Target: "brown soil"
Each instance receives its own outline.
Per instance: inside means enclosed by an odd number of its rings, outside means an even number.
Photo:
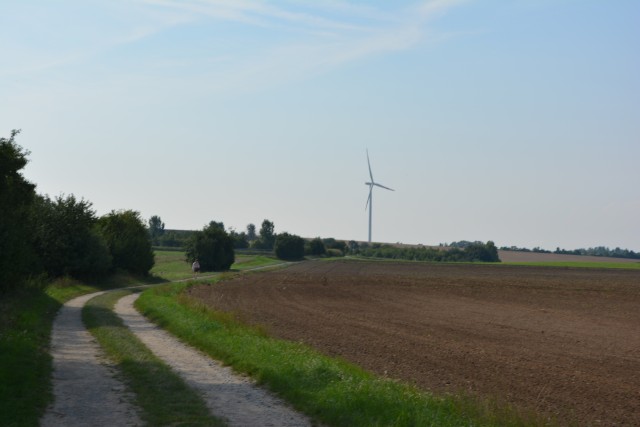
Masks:
[[[554,417],[563,422],[575,422],[581,425],[640,426],[640,271],[616,270],[346,261],[335,262],[305,262],[277,271],[244,275],[216,285],[190,288],[190,294],[217,309],[234,312],[247,321],[264,326],[274,335],[289,340],[302,341],[329,355],[342,357],[379,374],[413,383],[424,389],[439,393],[469,393]]]

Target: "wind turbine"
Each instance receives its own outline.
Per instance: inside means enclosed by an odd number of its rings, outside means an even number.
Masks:
[[[372,229],[372,192],[374,186],[380,187],[391,191],[395,191],[392,189],[382,185],[375,182],[372,174],[368,152],[367,149],[367,158],[370,177],[371,181],[364,184],[369,186],[369,194],[365,208],[365,211],[369,207],[369,219],[368,238],[368,242],[371,243]]]

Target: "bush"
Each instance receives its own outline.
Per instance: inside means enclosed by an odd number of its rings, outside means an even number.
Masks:
[[[299,236],[286,233],[282,233],[277,236],[275,243],[275,253],[278,258],[285,260],[300,260],[304,258],[304,250],[305,244],[304,240]]]
[[[308,242],[306,249],[305,247],[305,252],[310,255],[316,255],[314,256],[324,255],[326,252],[326,248],[322,240],[318,237],[317,237]]]
[[[59,196],[54,200],[40,196],[36,198],[32,215],[33,221],[33,235],[34,249],[41,265],[35,269],[42,268],[50,277],[57,277],[67,275],[75,277],[99,277],[107,274],[112,264],[111,257],[105,240],[96,229],[97,219],[89,201],[77,200],[72,194],[66,197]]]
[[[326,254],[331,257],[343,257],[344,255],[344,254],[341,250],[332,248],[328,249],[327,248]]]
[[[221,271],[228,270],[235,261],[234,242],[233,238],[222,229],[214,224],[210,224],[204,227],[202,231],[198,231],[193,234],[186,245],[186,261],[191,263],[198,259],[201,267],[201,271]]]
[[[469,261],[494,262],[500,262],[499,258],[497,248],[492,241],[489,241],[485,244],[479,243],[473,243],[467,246],[464,250]]]
[[[343,254],[346,253],[347,249],[347,243],[344,241],[339,241],[334,238],[327,238],[323,239],[324,246],[328,249],[335,249],[340,250]]]
[[[147,275],[155,263],[150,237],[143,221],[139,213],[131,210],[118,211],[120,212],[113,211],[99,219],[98,224],[98,228],[107,243],[110,252],[113,259],[113,267],[123,269],[135,274]]]

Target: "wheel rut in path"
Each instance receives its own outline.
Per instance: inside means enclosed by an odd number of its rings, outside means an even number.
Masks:
[[[201,392],[209,409],[213,414],[226,420],[230,426],[311,426],[310,419],[296,412],[279,399],[257,386],[249,380],[236,374],[204,354],[184,344],[174,337],[146,319],[136,311],[133,305],[139,294],[132,294],[122,298],[116,303],[114,310],[137,337],[156,355],[182,376],[190,386]]]
[[[80,316],[85,302],[105,292],[97,292],[72,299],[64,304],[53,323],[51,354],[53,358],[53,386],[54,400],[41,420],[41,427],[64,426],[135,426],[142,425],[137,408],[131,403],[133,396],[127,392],[124,384],[115,377],[115,369],[106,359],[99,345],[86,329]]]

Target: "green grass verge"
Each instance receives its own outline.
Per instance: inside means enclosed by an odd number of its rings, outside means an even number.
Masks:
[[[554,267],[575,268],[590,268],[613,269],[617,269],[640,270],[640,262],[628,262],[630,263],[620,262],[613,263],[611,262],[503,262],[502,265],[529,266]]]
[[[46,349],[50,334],[52,320],[62,303],[36,287],[28,287],[9,295],[3,295],[0,307],[0,426],[37,426],[40,416],[44,411],[51,398],[49,377],[51,372],[51,358]]]
[[[205,403],[198,393],[192,389],[168,366],[154,355],[123,323],[121,319],[112,311],[116,301],[132,292],[124,290],[107,293],[90,300],[83,309],[83,320],[89,331],[94,335],[109,357],[117,366],[123,374],[126,382],[135,395],[135,402],[142,410],[142,418],[149,425],[156,426],[179,425],[202,426],[224,426],[222,421],[210,415]]]
[[[504,426],[543,425],[544,423],[517,415],[514,411],[485,407],[464,398],[440,398],[420,391],[410,386],[386,379],[381,379],[345,361],[327,357],[302,344],[270,338],[258,328],[241,324],[229,314],[211,311],[197,302],[189,299],[182,292],[189,284],[166,285],[145,291],[136,303],[137,308],[145,315],[186,342],[239,371],[248,374],[290,402],[299,410],[329,426]]]

